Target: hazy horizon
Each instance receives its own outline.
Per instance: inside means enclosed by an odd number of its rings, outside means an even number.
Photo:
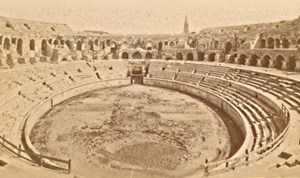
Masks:
[[[300,0],[227,0],[108,0],[88,0],[84,1],[74,0],[54,0],[50,1],[44,0],[13,0],[15,1],[0,0],[0,15],[9,17],[50,22],[66,23],[74,30],[102,30],[110,33],[125,34],[134,33],[138,34],[159,33],[178,33],[182,32],[185,15],[188,15],[190,31],[198,31],[203,28],[210,27],[236,25],[269,22],[274,22],[298,18],[300,14]]]

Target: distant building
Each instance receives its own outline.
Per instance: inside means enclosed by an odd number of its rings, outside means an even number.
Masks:
[[[183,33],[189,33],[189,26],[187,16],[185,18],[184,26]]]

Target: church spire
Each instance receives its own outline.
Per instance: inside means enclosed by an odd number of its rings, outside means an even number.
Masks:
[[[189,27],[187,15],[186,15],[184,24],[184,28],[183,33],[189,33]]]

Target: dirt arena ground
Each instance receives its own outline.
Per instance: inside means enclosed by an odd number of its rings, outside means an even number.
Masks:
[[[137,85],[130,86],[111,88],[92,91],[70,99],[55,107],[42,117],[32,130],[30,137],[34,145],[41,153],[61,158],[72,158],[72,172],[88,177],[110,177],[114,178],[127,177],[172,177],[185,175],[203,167],[206,158],[210,161],[223,159],[230,154],[230,140],[228,132],[224,124],[215,111],[200,101],[187,95],[166,89]]]

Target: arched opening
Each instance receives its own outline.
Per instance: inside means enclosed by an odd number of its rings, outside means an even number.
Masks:
[[[273,49],[275,44],[274,39],[271,37],[270,36],[267,40],[267,46],[269,49]]]
[[[127,52],[123,52],[122,55],[122,59],[129,59],[129,54]]]
[[[47,40],[43,39],[41,45],[41,54],[45,56],[46,56],[46,55],[47,51],[46,53],[47,45]]]
[[[297,41],[297,46],[299,46],[300,44],[300,37]]]
[[[179,60],[183,60],[183,54],[181,53],[177,53],[176,55],[176,59]]]
[[[204,59],[205,53],[200,51],[197,53],[198,61],[204,61]]]
[[[66,42],[67,47],[71,50],[69,51],[73,51],[74,49],[74,47],[73,42],[72,42],[68,40]]]
[[[291,57],[290,55],[286,64],[286,67],[288,71],[294,71],[296,67],[296,58],[293,54]]]
[[[210,62],[215,61],[215,58],[216,54],[214,53],[210,53],[208,56],[208,61],[212,61]]]
[[[94,42],[91,40],[90,39],[88,43],[89,49],[89,50],[94,51]]]
[[[269,55],[265,55],[267,56],[264,56],[261,62],[262,67],[269,67],[270,62],[271,58]]]
[[[57,40],[54,40],[53,45],[55,45],[55,46],[59,45],[59,40],[55,39]]]
[[[106,47],[105,41],[101,41],[100,43],[100,47],[101,49],[105,49]]]
[[[48,42],[49,45],[52,45],[53,41],[53,39],[49,39]]]
[[[60,40],[60,43],[63,47],[65,44],[65,40]]]
[[[113,57],[114,55],[116,59],[117,49],[117,43],[114,41],[112,41],[110,45],[111,51],[111,52],[113,55]]]
[[[76,48],[76,50],[81,51],[82,49],[82,42],[81,41],[77,41]]]
[[[230,56],[228,59],[228,63],[235,63],[235,59],[237,58],[237,53],[235,53],[235,54]]]
[[[281,45],[280,40],[281,39],[275,39],[275,46],[276,48],[280,48],[280,43]]]
[[[111,40],[107,39],[105,43],[106,43],[106,46],[110,46],[111,42]]]
[[[237,63],[238,61],[238,65],[239,64],[245,65],[247,56],[245,54],[241,54],[239,57]]]
[[[280,70],[282,67],[283,61],[285,61],[284,57],[282,55],[278,55],[276,58],[275,63],[275,67],[274,65],[275,68]]]
[[[23,54],[23,40],[22,39],[18,39],[17,44],[17,53],[22,56]]]
[[[147,53],[145,57],[147,59],[152,59],[152,54],[151,53]]]
[[[31,38],[29,45],[29,49],[34,51],[35,49],[35,41],[32,39]]]
[[[266,40],[265,39],[261,39],[260,41],[261,43],[260,44],[260,48],[265,48],[266,46]]]
[[[10,50],[10,44],[11,46],[9,38],[5,38],[3,48],[6,50]]]
[[[96,39],[94,43],[96,46],[99,46],[99,39]]]
[[[214,47],[215,51],[217,49],[220,49],[218,48],[219,46],[219,41],[215,40],[214,43]]]
[[[163,46],[163,44],[164,43],[160,42],[158,44],[158,51],[161,51]]]
[[[232,48],[232,43],[230,42],[226,42],[225,45],[224,49],[225,47],[225,54],[229,54]]]
[[[175,46],[175,42],[171,41],[169,44],[170,47],[174,47]]]
[[[142,54],[140,52],[136,52],[132,54],[132,58],[135,59],[142,59]]]
[[[198,43],[197,39],[191,39],[188,44],[191,48],[196,48],[196,47]]]
[[[187,60],[191,60],[190,61],[194,60],[194,58],[193,53],[188,53],[187,56]]]
[[[256,55],[252,55],[249,61],[249,65],[252,66],[256,66],[257,64],[257,59],[260,58]]]
[[[282,48],[289,48],[289,46],[290,44],[288,39],[284,38],[282,41]]]

